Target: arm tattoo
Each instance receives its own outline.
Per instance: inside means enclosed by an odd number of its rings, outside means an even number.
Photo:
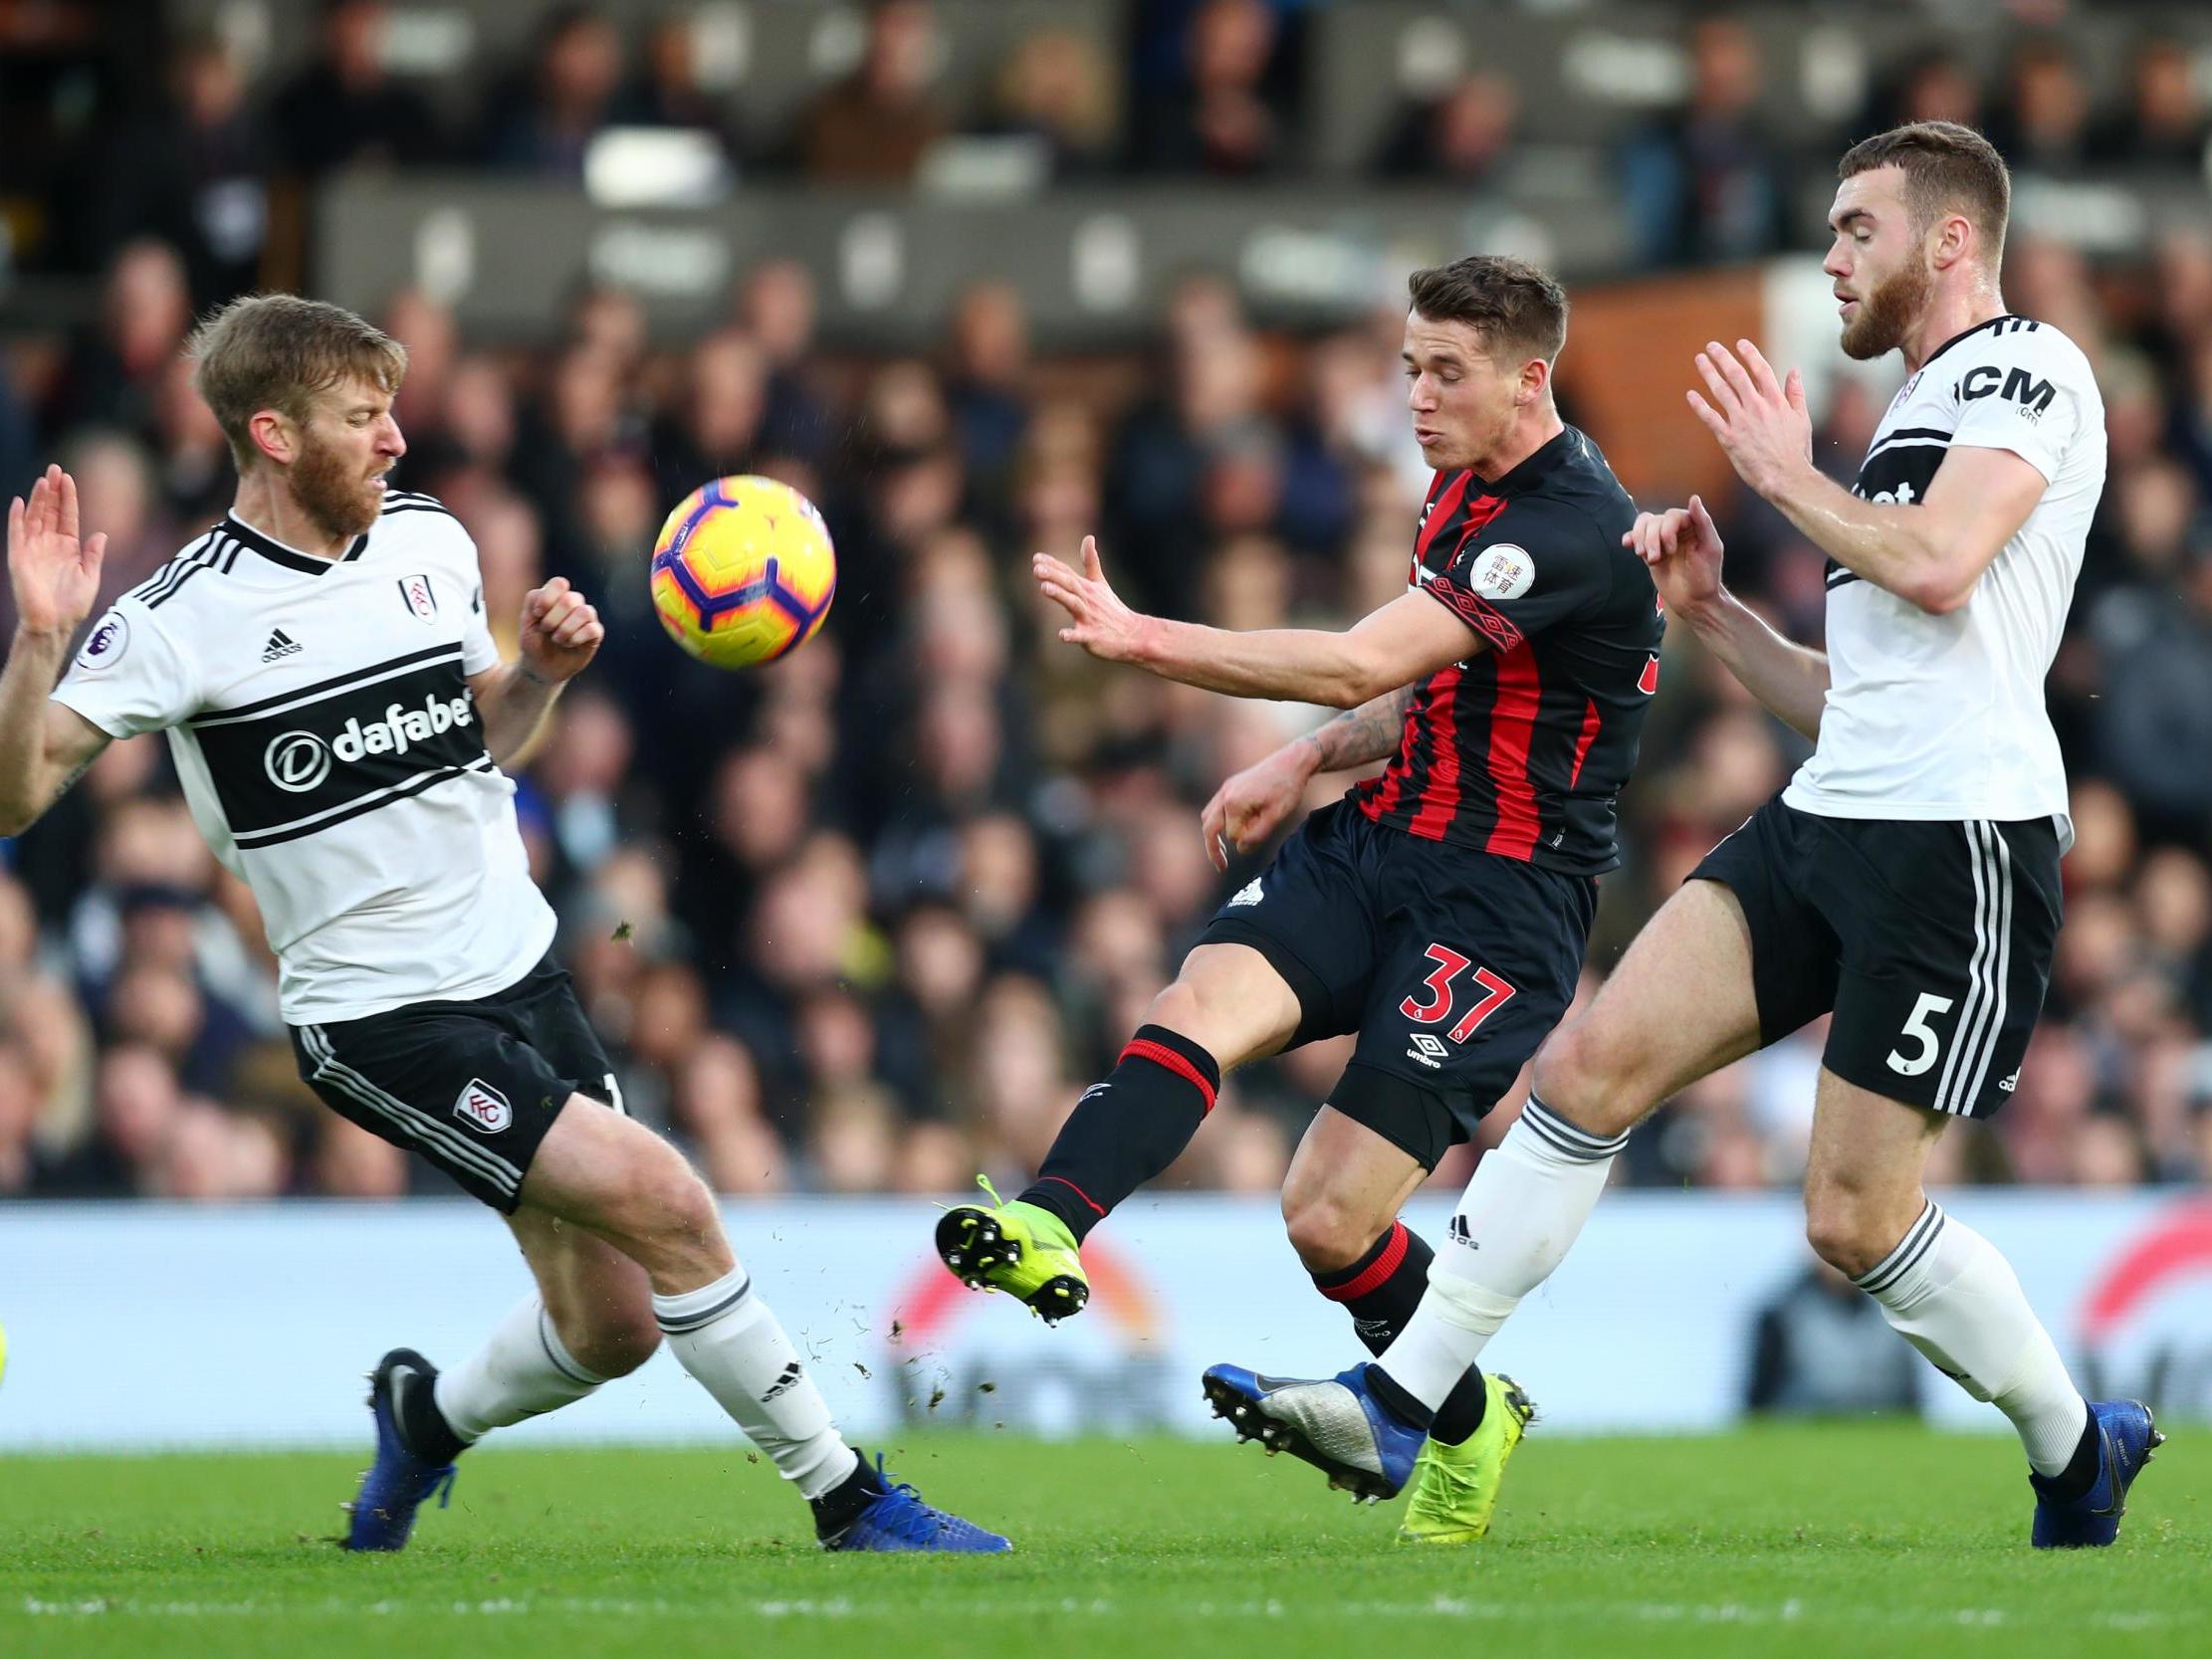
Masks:
[[[104,739],[71,771],[59,781],[40,810],[42,814],[70,790],[92,767],[109,745],[109,739]]]
[[[1325,772],[1339,770],[1386,758],[1397,750],[1414,688],[1409,686],[1387,694],[1339,716],[1308,736],[1319,753],[1319,770]]]

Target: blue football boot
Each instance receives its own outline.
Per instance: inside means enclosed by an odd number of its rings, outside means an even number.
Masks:
[[[925,1502],[916,1488],[887,1476],[880,1452],[876,1459],[876,1472],[885,1489],[854,1519],[835,1534],[818,1539],[823,1549],[838,1552],[907,1553],[916,1552],[993,1554],[1010,1552],[1010,1541]]]
[[[398,1426],[397,1389],[433,1386],[437,1368],[412,1349],[396,1348],[385,1354],[372,1374],[369,1398],[376,1431],[376,1456],[349,1508],[351,1525],[341,1547],[354,1552],[395,1552],[406,1546],[419,1506],[434,1494],[446,1508],[456,1472],[453,1463],[433,1464],[409,1451]]]
[[[1228,1420],[1240,1440],[1257,1439],[1271,1454],[1286,1451],[1326,1473],[1333,1488],[1349,1491],[1365,1504],[1396,1496],[1412,1478],[1426,1433],[1393,1417],[1369,1390],[1369,1364],[1362,1362],[1329,1379],[1275,1379],[1228,1363],[1212,1366],[1204,1373],[1203,1388],[1217,1415]]]
[[[2128,1489],[2166,1438],[2155,1426],[2150,1410],[2137,1400],[2090,1402],[2091,1422],[2098,1436],[2100,1454],[2098,1476],[2087,1493],[2070,1502],[2059,1502],[2048,1496],[2053,1481],[2031,1472],[2030,1483],[2038,1496],[2031,1541],[2037,1549],[2105,1548],[2115,1541]]]

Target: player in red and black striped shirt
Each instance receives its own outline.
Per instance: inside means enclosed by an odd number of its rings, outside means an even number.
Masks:
[[[1267,839],[1294,811],[1314,774],[1391,759],[1387,771],[1310,817],[1215,920],[1107,1078],[1080,1100],[1033,1184],[1012,1204],[954,1208],[937,1229],[946,1264],[968,1283],[1008,1290],[1051,1319],[1079,1310],[1088,1293],[1077,1248],[1093,1224],[1177,1157],[1211,1109],[1223,1071],[1310,1040],[1358,1031],[1355,1056],[1300,1145],[1282,1199],[1291,1240],[1323,1294],[1346,1305],[1362,1338],[1379,1353],[1420,1303],[1432,1250],[1398,1221],[1399,1207],[1504,1093],[1572,1000],[1596,904],[1595,877],[1616,866],[1615,800],[1633,765],[1645,707],[1656,686],[1661,625],[1652,576],[1624,540],[1636,511],[1593,443],[1558,417],[1551,374],[1566,331],[1565,294],[1525,263],[1485,256],[1415,274],[1403,347],[1415,433],[1436,470],[1404,595],[1346,631],[1222,631],[1133,613],[1114,595],[1088,538],[1081,572],[1039,553],[1039,586],[1069,613],[1061,639],[1167,678],[1232,695],[1337,705],[1351,712],[1228,781],[1206,810],[1202,827],[1217,864]],[[1413,1535],[1438,1540],[1479,1538],[1529,1405],[1511,1384],[1470,1371],[1438,1419],[1434,1451],[1407,1523]]]

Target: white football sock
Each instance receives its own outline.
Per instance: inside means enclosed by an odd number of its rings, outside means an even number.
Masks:
[[[1985,1239],[1930,1201],[1890,1255],[1855,1282],[1880,1304],[1890,1325],[1975,1399],[1994,1403],[2015,1423],[2035,1472],[2052,1477],[2067,1468],[2088,1421],[2087,1403],[2072,1381],[2054,1343],[2032,1310],[2008,1261]]]
[[[1614,1155],[1626,1144],[1627,1133],[1609,1140],[1594,1137],[1557,1116],[1532,1095],[1498,1146],[1482,1157],[1429,1269],[1429,1290],[1408,1326],[1378,1361],[1389,1376],[1434,1409],[1438,1406],[1526,1294],[1547,1279],[1579,1235],[1607,1182]]]
[[[471,1444],[492,1428],[509,1425],[563,1406],[591,1393],[606,1381],[577,1362],[563,1345],[540,1297],[534,1293],[509,1313],[481,1348],[462,1363],[439,1372],[432,1395],[439,1411],[456,1436]]]
[[[858,1460],[833,1425],[824,1399],[801,1365],[792,1344],[766,1303],[752,1293],[749,1276],[740,1264],[721,1280],[685,1294],[653,1297],[654,1311],[670,1351],[808,1500],[823,1496],[850,1475]]]

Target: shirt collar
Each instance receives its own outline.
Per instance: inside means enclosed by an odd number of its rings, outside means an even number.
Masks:
[[[335,559],[309,554],[289,546],[242,521],[233,514],[227,514],[219,528],[252,552],[271,562],[287,568],[319,576],[334,565],[359,559],[369,539],[366,532],[356,536],[345,552]]]

